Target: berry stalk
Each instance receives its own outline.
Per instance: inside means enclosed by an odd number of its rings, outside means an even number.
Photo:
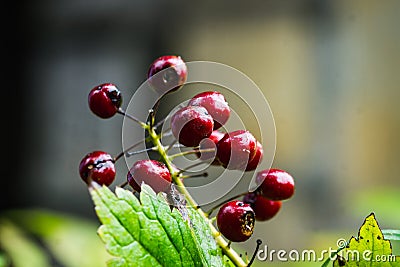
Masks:
[[[210,152],[214,152],[215,150],[215,148],[210,148],[208,149],[198,149],[190,150],[182,152],[172,155],[169,156],[170,159],[173,159],[181,156],[193,154],[203,153]]]
[[[171,174],[173,182],[177,185],[177,187],[181,194],[183,194],[190,205],[195,208],[198,213],[208,222],[212,234],[216,242],[221,248],[223,252],[236,266],[243,267],[248,266],[243,260],[237,253],[236,251],[232,249],[227,241],[223,238],[221,234],[214,226],[206,213],[199,207],[197,203],[192,197],[186,188],[181,179],[182,173],[174,167],[170,158],[167,153],[166,148],[162,145],[160,135],[157,134],[154,128],[147,124],[144,128],[149,134],[151,141],[155,147],[161,158],[169,170]]]
[[[105,119],[110,118],[116,114],[120,114],[140,126],[149,135],[137,143],[132,145],[114,157],[103,151],[94,151],[86,155],[81,161],[79,167],[79,173],[84,182],[89,185],[93,181],[99,184],[109,186],[115,179],[116,173],[114,163],[123,156],[127,157],[152,150],[156,152],[160,157],[156,160],[145,159],[136,161],[126,175],[127,181],[120,186],[130,185],[134,191],[140,192],[140,185],[144,182],[153,188],[154,192],[169,192],[173,203],[177,203],[177,210],[184,199],[209,225],[213,237],[223,253],[237,266],[249,266],[254,262],[256,251],[250,261],[235,252],[230,246],[232,242],[244,242],[252,235],[255,221],[265,221],[274,217],[281,207],[281,201],[288,199],[294,194],[294,181],[291,175],[281,169],[266,169],[257,173],[257,182],[260,186],[255,192],[245,192],[221,204],[207,212],[203,211],[188,191],[183,182],[185,178],[200,177],[206,177],[207,173],[192,175],[185,174],[189,168],[211,161],[210,164],[232,170],[251,171],[256,170],[264,155],[262,144],[247,130],[239,129],[228,132],[219,130],[229,119],[231,111],[228,103],[223,95],[217,91],[204,91],[194,96],[187,105],[181,105],[171,118],[169,128],[162,133],[156,129],[165,122],[166,118],[156,123],[156,115],[161,98],[156,103],[149,111],[146,121],[142,121],[131,115],[121,108],[122,97],[118,88],[113,83],[103,83],[91,89],[88,99],[90,110],[99,117]],[[148,83],[158,94],[164,95],[182,88],[187,78],[187,69],[185,64],[179,56],[162,56],[154,61],[151,65],[148,72]],[[179,169],[173,164],[174,158],[194,153],[202,161],[184,169]],[[191,149],[173,155],[169,154],[171,148],[186,147]],[[176,139],[166,147],[162,143],[162,138],[171,135]],[[153,143],[150,148],[133,151],[133,149],[143,143]],[[212,217],[211,213],[222,204],[216,217]],[[242,201],[233,199],[244,196]],[[258,240],[256,252],[260,244]],[[181,214],[185,218],[185,211]],[[174,193],[178,194],[175,200]]]

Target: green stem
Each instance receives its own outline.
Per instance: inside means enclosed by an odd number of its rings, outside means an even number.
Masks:
[[[142,127],[145,128],[147,126],[146,123],[145,123],[141,121],[135,117],[131,115],[126,113],[126,111],[121,108],[120,107],[117,111],[117,113],[118,113],[124,116],[137,123]]]
[[[209,152],[213,152],[216,150],[213,148],[209,148],[211,149],[198,149],[185,151],[175,154],[169,156],[170,159],[172,160],[178,157],[186,155],[201,153]]]
[[[192,175],[181,175],[180,178],[183,179],[191,178],[202,177],[207,177],[208,175],[208,173],[206,172],[202,172],[204,173],[200,173]]]
[[[222,236],[220,232],[215,228],[213,224],[213,220],[208,218],[208,215],[199,207],[197,203],[192,197],[184,185],[181,178],[181,172],[174,167],[170,156],[168,156],[167,152],[164,146],[162,145],[160,135],[157,134],[155,130],[152,126],[147,124],[143,128],[148,131],[150,139],[158,152],[162,160],[166,165],[170,172],[171,173],[173,182],[177,185],[178,190],[184,195],[187,201],[200,215],[209,225],[212,234],[216,242],[221,248],[223,252],[236,266],[243,267],[248,266],[243,260],[237,253],[236,251],[231,248],[226,240]]]

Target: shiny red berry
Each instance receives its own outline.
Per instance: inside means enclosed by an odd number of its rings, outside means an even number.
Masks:
[[[182,108],[175,112],[171,118],[171,129],[173,134],[180,144],[190,147],[198,146],[201,140],[210,136],[213,130],[214,122],[212,118],[204,107],[198,106],[188,106]]]
[[[282,202],[280,201],[276,201],[268,199],[261,195],[257,193],[253,192],[246,194],[243,199],[243,202],[250,205],[251,206],[255,213],[255,219],[258,221],[266,221],[272,219],[278,213],[281,208]]]
[[[214,121],[214,130],[218,129],[228,121],[230,114],[230,107],[225,99],[224,95],[217,91],[206,91],[196,95],[189,101],[188,105],[202,106],[206,108],[209,114],[213,117]]]
[[[127,180],[130,186],[137,191],[140,191],[140,186],[143,182],[151,187],[156,193],[161,192],[167,192],[170,186],[172,178],[170,173],[168,169],[164,163],[154,160],[147,159],[145,160],[140,160],[134,163],[134,164],[127,174]]]
[[[249,131],[245,130],[237,130],[226,134],[217,144],[217,158],[225,168],[235,170],[245,170],[247,163],[253,159],[256,153],[256,145],[257,141],[253,135]]]
[[[217,225],[219,230],[224,237],[233,242],[243,242],[250,238],[253,233],[255,220],[255,214],[253,210],[249,204],[246,204],[241,201],[234,200],[226,203],[220,208],[217,217]]]
[[[108,186],[114,181],[116,174],[113,157],[109,154],[103,151],[94,151],[87,154],[81,161],[79,165],[79,173],[84,182],[88,184],[93,181],[99,184]]]
[[[121,106],[122,102],[122,97],[120,92],[118,88],[114,84],[110,83],[105,83],[97,86],[92,89],[91,90],[88,97],[89,108],[93,113],[102,118],[109,118],[115,115]]]
[[[199,145],[199,149],[201,150],[214,149],[214,151],[206,152],[207,151],[197,153],[196,155],[202,160],[205,161],[214,159],[211,163],[213,165],[220,165],[220,163],[216,157],[216,146],[219,141],[224,137],[225,133],[221,132],[217,130],[214,130],[209,137],[202,140],[201,141]]]
[[[259,164],[262,160],[264,151],[263,152],[263,148],[260,142],[258,140],[256,143],[256,153],[254,157],[250,160],[249,161],[247,165],[245,170],[247,171],[251,171],[256,169]]]
[[[290,198],[293,196],[295,189],[295,185],[293,177],[290,174],[283,170],[277,169],[267,169],[257,173],[256,179],[256,183],[260,185],[259,189],[262,195],[269,199],[274,200],[285,200]]]
[[[153,61],[148,70],[147,78],[151,86],[158,92],[163,94],[175,91],[179,89],[183,86],[187,79],[187,67],[185,63],[180,56],[172,55],[166,55],[158,58]]]

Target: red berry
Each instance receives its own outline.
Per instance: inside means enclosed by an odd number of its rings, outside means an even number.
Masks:
[[[226,134],[217,144],[217,157],[223,166],[228,169],[243,170],[246,168],[248,162],[252,160],[256,153],[256,144],[257,140],[255,138],[249,131],[245,130],[237,130]]]
[[[175,137],[182,145],[190,147],[198,146],[201,140],[210,136],[213,130],[214,123],[212,118],[204,107],[198,106],[188,106],[182,108],[175,112],[171,119],[171,126],[172,132]]]
[[[224,95],[219,92],[215,91],[206,91],[208,92],[203,92],[196,95],[189,101],[188,105],[201,106],[205,107],[210,115],[214,118],[214,130],[219,128],[226,123],[230,115],[230,109],[228,104],[225,99]]]
[[[147,76],[149,82],[152,87],[162,94],[175,91],[183,86],[187,79],[187,67],[185,63],[180,56],[170,55],[165,55],[167,56],[162,56],[153,61],[149,68]],[[155,74],[160,73],[157,75]]]
[[[256,143],[256,153],[254,157],[250,160],[249,161],[247,165],[245,170],[247,171],[251,171],[256,169],[259,164],[262,160],[263,156],[263,148],[260,142],[258,140]]]
[[[278,169],[267,169],[257,173],[256,179],[256,183],[260,185],[259,189],[260,189],[262,195],[269,199],[274,200],[282,200],[289,199],[294,194],[295,188],[294,179],[290,174],[285,171]]]
[[[92,112],[98,116],[102,118],[109,118],[116,114],[122,103],[122,97],[120,92],[114,84],[110,83],[104,83],[93,88],[90,92],[88,97],[89,107]]]
[[[116,174],[113,157],[109,154],[105,152],[101,151],[94,151],[87,154],[81,161],[79,167],[79,173],[82,179],[88,184],[93,181],[99,184],[108,186],[114,181]]]
[[[127,180],[131,187],[137,191],[140,191],[140,186],[143,182],[148,185],[157,193],[162,191],[165,192],[169,189],[172,180],[171,175],[168,169],[164,163],[154,160],[145,159],[147,160],[140,160],[134,163],[134,164],[127,174]]]
[[[245,195],[243,199],[243,202],[250,205],[254,211],[255,213],[255,219],[258,221],[264,221],[272,219],[279,211],[281,207],[282,203],[281,201],[276,201],[268,199],[261,195],[257,193],[252,192]]]
[[[233,242],[243,242],[250,238],[253,233],[254,226],[255,220],[255,216],[254,212],[249,204],[246,204],[241,201],[234,200],[226,203],[221,207],[217,215],[217,225],[220,232],[224,236],[229,240]]]
[[[216,157],[216,146],[219,141],[223,138],[225,134],[217,130],[214,130],[209,137],[202,140],[201,141],[199,145],[199,149],[202,150],[211,149],[215,149],[215,151],[211,152],[200,152],[196,154],[201,160],[206,161],[212,159],[213,159],[212,163],[210,164],[215,165],[220,165],[220,163]]]

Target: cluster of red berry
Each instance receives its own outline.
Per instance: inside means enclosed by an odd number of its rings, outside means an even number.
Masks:
[[[170,123],[171,131],[177,142],[182,146],[194,148],[193,152],[203,161],[211,160],[211,164],[218,165],[230,170],[254,171],[263,159],[263,146],[248,130],[237,130],[229,132],[220,131],[229,118],[231,110],[223,94],[217,91],[205,91],[194,96],[186,106],[180,108],[172,115]],[[292,176],[283,170],[275,169],[267,169],[257,173],[256,179],[259,186],[255,192],[246,192],[242,201],[236,200],[227,202],[220,208],[217,217],[217,225],[221,234],[231,241],[242,242],[246,240],[252,235],[255,220],[263,221],[271,219],[280,210],[282,201],[291,197],[294,193],[294,182]],[[164,152],[161,160],[145,159],[136,161],[127,173],[126,183],[139,193],[141,184],[145,183],[152,187],[155,192],[164,192],[168,194],[172,183],[181,177],[182,172],[172,164],[172,160]],[[187,78],[187,66],[180,56],[164,56],[157,59],[151,64],[147,74],[148,83],[156,90],[164,94],[177,91],[183,86]],[[107,186],[111,185],[116,176],[115,163],[126,151],[115,157],[104,151],[94,151],[84,156],[79,165],[79,172],[82,179],[89,185],[92,181]],[[122,101],[121,91],[112,83],[103,83],[93,88],[89,94],[88,101],[90,109],[93,113],[102,118],[109,118],[118,113],[123,115],[128,116],[121,107]],[[153,146],[158,146],[158,151],[166,152],[166,148],[159,143],[161,133],[152,139]],[[129,115],[145,129],[154,133],[153,122],[141,122]],[[163,75],[156,75],[163,71]]]
[[[217,224],[220,231],[225,237],[234,242],[241,242],[245,241],[252,235],[255,221],[266,221],[271,219],[277,214],[281,207],[283,200],[287,200],[293,196],[295,187],[293,177],[285,171],[278,169],[267,169],[257,173],[256,180],[259,187],[253,192],[249,192],[245,194],[242,200],[233,200],[226,203],[220,208],[217,217]]]

